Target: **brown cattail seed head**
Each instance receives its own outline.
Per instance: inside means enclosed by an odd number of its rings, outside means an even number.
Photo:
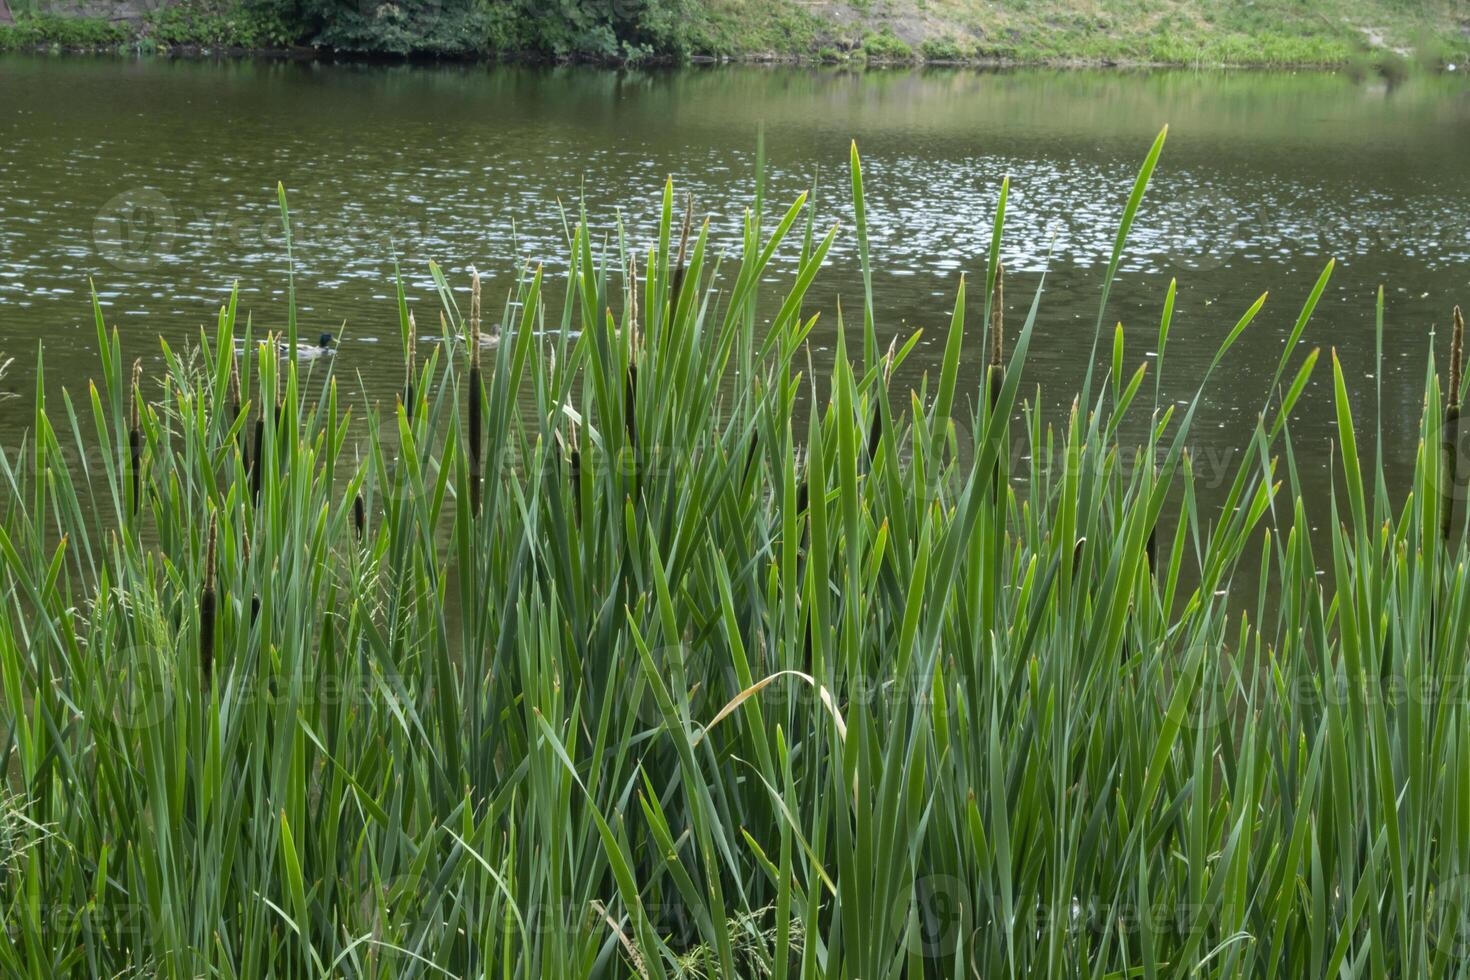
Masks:
[[[143,375],[142,358],[137,358],[133,365],[131,379],[131,391],[132,395],[130,419],[130,427],[135,430],[139,428],[142,375]]]
[[[687,252],[687,247],[692,225],[693,198],[691,193],[686,193],[685,200],[685,211],[682,224],[678,257],[681,267]]]
[[[634,348],[636,349],[638,337],[638,314],[637,291],[638,282],[637,273],[637,262],[635,257],[630,256],[627,265],[627,304],[631,335]]]
[[[211,513],[208,526],[205,565],[205,590],[214,592],[216,579],[215,570],[217,555],[217,519],[215,514]]]
[[[472,365],[478,364],[479,360],[480,335],[481,329],[481,283],[478,271],[472,265],[471,269],[472,285],[470,313],[468,329],[469,333],[469,357]]]
[[[1448,405],[1458,405],[1461,382],[1463,375],[1463,353],[1464,321],[1460,307],[1456,306],[1453,311],[1453,324],[1450,349],[1450,369],[1447,395]]]

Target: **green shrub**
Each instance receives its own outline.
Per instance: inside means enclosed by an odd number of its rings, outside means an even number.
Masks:
[[[337,50],[402,54],[426,53],[457,56],[469,55],[482,51],[490,29],[490,18],[484,5],[474,0],[403,0],[381,3],[342,3],[337,0],[303,0],[298,10],[312,43]]]
[[[290,43],[296,39],[297,33],[283,18],[278,8],[260,3],[238,3],[222,7],[204,0],[185,0],[180,3],[155,9],[147,15],[148,36],[165,45],[197,45],[209,47],[239,47],[246,48],[276,46]]]
[[[58,16],[50,14],[19,13],[14,25],[0,27],[0,50],[15,50],[48,46],[81,49],[115,48],[131,39],[131,32],[125,27],[100,18]]]
[[[954,38],[928,38],[921,44],[920,53],[925,60],[932,61],[962,61],[967,57],[967,53]]]
[[[914,58],[913,49],[906,43],[894,35],[889,27],[885,27],[881,32],[868,35],[864,42],[863,49],[868,60],[889,62],[910,61]]]

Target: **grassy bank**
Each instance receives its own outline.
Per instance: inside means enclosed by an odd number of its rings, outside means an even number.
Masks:
[[[1161,295],[1155,357],[1125,347],[1100,295],[1094,363],[1061,427],[1045,427],[1021,393],[1021,373],[1045,297],[1004,294],[1002,193],[990,251],[957,292],[941,370],[914,393],[888,383],[912,342],[874,321],[871,300],[840,328],[833,368],[813,377],[802,348],[818,314],[803,299],[837,234],[856,234],[868,278],[859,159],[853,150],[854,229],[833,228],[802,199],[783,212],[755,199],[742,249],[722,261],[667,187],[657,236],[639,242],[573,224],[565,280],[527,268],[498,312],[442,276],[440,309],[398,309],[404,382],[348,405],[327,360],[278,359],[275,344],[297,345],[295,312],[262,349],[232,302],[189,350],[127,349],[97,309],[98,376],[90,391],[36,391],[27,440],[0,453],[0,733],[6,793],[0,826],[0,968],[11,977],[548,977],[1451,976],[1465,972],[1470,790],[1464,652],[1470,639],[1465,510],[1435,364],[1426,363],[1418,461],[1410,485],[1390,485],[1351,401],[1376,398],[1305,344],[1331,264],[1309,292],[1267,388],[1232,394],[1259,406],[1259,426],[1209,508],[1187,451],[1200,400],[1159,402],[1175,291]],[[1310,377],[1326,370],[1337,394],[1337,486],[1306,514],[1287,420]],[[1109,282],[1164,141],[1159,135],[1122,216]],[[783,241],[799,242],[801,261],[775,296],[770,258]],[[1266,301],[1264,295],[1219,340],[1218,365]]]
[[[525,0],[457,0],[364,7],[313,0],[180,0],[122,21],[54,16],[18,0],[19,25],[0,28],[0,48],[252,50],[293,47],[363,53],[452,57],[587,58],[613,61],[676,60],[692,57],[881,63],[1150,64],[1197,66],[1379,66],[1392,73],[1415,61],[1434,68],[1470,58],[1470,13],[1450,0],[1257,0],[1251,4],[1224,0],[824,0],[643,0],[633,3],[582,2],[548,6]]]

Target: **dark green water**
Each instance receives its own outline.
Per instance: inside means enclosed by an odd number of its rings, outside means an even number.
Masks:
[[[284,325],[285,262],[274,192],[279,179],[291,195],[303,333],[343,332],[336,370],[388,395],[400,374],[391,273],[396,248],[417,306],[436,308],[425,265],[435,258],[460,282],[471,263],[487,273],[493,298],[524,259],[564,269],[562,208],[584,197],[594,226],[612,236],[619,213],[639,253],[650,246],[664,176],[693,191],[717,242],[733,253],[751,189],[758,129],[764,128],[771,202],[784,205],[817,177],[820,214],[845,225],[817,293],[819,348],[830,346],[837,299],[850,311],[862,303],[845,181],[849,139],[864,153],[880,335],[927,329],[901,380],[913,385],[938,362],[958,275],[981,272],[1001,176],[1014,181],[1004,248],[1013,322],[1018,323],[1044,265],[1051,264],[1029,374],[1049,408],[1068,403],[1085,370],[1103,268],[1132,178],[1158,128],[1171,124],[1170,140],[1137,224],[1108,316],[1124,323],[1131,366],[1153,351],[1165,284],[1177,276],[1180,293],[1163,382],[1167,398],[1188,398],[1217,343],[1261,291],[1272,293],[1265,310],[1211,385],[1197,440],[1197,470],[1229,476],[1300,304],[1329,256],[1340,265],[1304,343],[1338,349],[1370,422],[1374,385],[1381,382],[1389,462],[1400,468],[1411,458],[1431,331],[1445,327],[1454,302],[1470,305],[1470,90],[1461,74],[1385,86],[1324,74],[837,72],[824,70],[720,68],[646,72],[476,67],[337,66],[271,62],[190,62],[0,57],[0,352],[18,359],[0,388],[30,396],[36,343],[45,340],[47,382],[79,386],[96,370],[86,282],[92,277],[129,350],[156,357],[158,334],[180,344],[211,320],[235,279],[258,330]],[[1293,431],[1298,456],[1323,470],[1332,433],[1325,358]],[[1373,294],[1388,288],[1386,363],[1374,365]],[[27,423],[25,410],[0,413],[0,443],[13,444]],[[786,250],[772,279],[788,282],[795,249]],[[978,379],[978,341],[967,354],[967,378]]]

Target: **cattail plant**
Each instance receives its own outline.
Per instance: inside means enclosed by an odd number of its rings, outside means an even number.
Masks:
[[[469,487],[471,513],[476,516],[479,512],[481,491],[482,414],[482,393],[480,361],[481,303],[481,284],[478,271],[472,267],[472,286],[468,340],[469,356],[468,383],[468,440]]]
[[[416,350],[417,328],[414,314],[411,310],[408,315],[408,331],[406,355],[405,380],[403,395],[403,401],[406,417],[412,421],[416,395],[415,389],[417,372],[416,359]]]
[[[1458,434],[1460,410],[1460,391],[1463,369],[1463,344],[1464,322],[1460,307],[1456,306],[1453,311],[1453,323],[1450,343],[1448,384],[1445,391],[1445,404],[1442,421],[1442,449],[1441,538],[1446,541],[1450,539],[1458,466]]]
[[[574,497],[574,508],[576,521],[580,528],[583,518],[583,509],[582,504],[583,490],[582,461],[579,443],[577,426],[573,425],[570,429],[571,438],[570,445],[569,472],[569,479]]]
[[[233,428],[240,418],[243,408],[241,385],[237,354],[232,350],[230,354],[228,400],[229,398],[229,409],[228,426]],[[243,429],[237,436],[236,447],[248,467],[249,446]]]
[[[217,517],[211,512],[208,524],[204,571],[204,582],[199,601],[199,661],[202,686],[205,693],[210,689],[213,663],[216,607]]]
[[[362,495],[360,491],[354,495],[352,514],[353,526],[358,542],[362,541],[365,535],[365,503]]]
[[[251,551],[251,540],[248,527],[243,527],[241,535],[241,563],[242,577],[248,575]],[[259,594],[252,586],[251,593],[248,625],[253,626],[257,620],[261,604]]]
[[[742,483],[747,479],[758,458],[759,448],[759,435],[758,430],[752,430],[747,445],[747,451],[742,473]]]
[[[876,391],[874,396],[866,449],[869,465],[875,462],[883,434],[883,424],[882,411],[888,392],[897,345],[898,337],[892,339],[884,361],[884,368],[881,376],[882,384]]]
[[[140,423],[141,409],[142,359],[135,359],[132,369],[130,425],[128,438],[129,444],[130,473],[132,489],[132,514],[137,515],[141,501],[141,456],[142,444]]]
[[[670,299],[670,311],[677,311],[682,292],[686,273],[686,260],[688,243],[691,231],[693,205],[692,194],[686,194],[685,207],[676,262],[671,278]]]
[[[266,398],[265,380],[262,376],[259,381],[260,389],[260,405],[254,425],[253,440],[253,451],[250,455],[248,466],[248,474],[252,500],[258,505],[260,497],[262,474],[262,456],[264,451]]]
[[[238,358],[232,350],[230,356],[229,387],[230,416],[229,423],[232,427],[238,419],[242,410],[243,403],[242,398]]]
[[[997,261],[990,319],[990,354],[987,372],[987,385],[990,410],[994,412],[997,408],[1005,381],[1004,350],[1004,265]],[[993,474],[993,481],[996,493],[1000,493],[1005,477],[1002,454],[997,453]]]
[[[996,407],[1004,380],[1004,266],[997,262],[990,318],[990,353],[987,374],[987,384],[991,410]]]
[[[1146,544],[1146,552],[1145,557],[1150,574],[1157,576],[1157,560],[1158,556],[1157,545],[1157,523],[1150,526]]]
[[[627,282],[626,311],[628,327],[628,359],[624,382],[624,422],[628,448],[631,454],[629,464],[633,473],[636,499],[640,478],[640,471],[638,457],[639,444],[637,421],[637,392],[640,339],[638,323],[637,286],[637,271],[636,260],[630,257],[627,264],[626,273]]]

